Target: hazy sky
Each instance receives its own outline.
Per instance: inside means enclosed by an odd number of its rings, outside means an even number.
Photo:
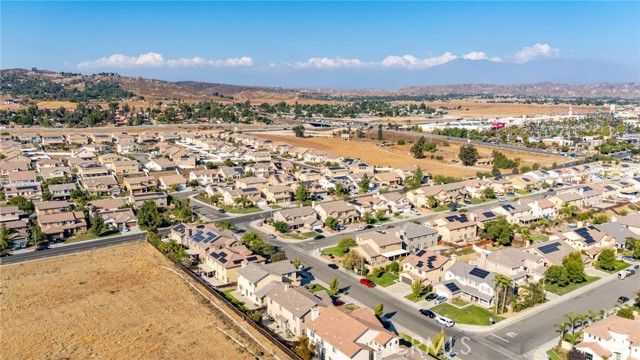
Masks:
[[[353,69],[371,76],[386,73],[391,69],[418,71],[439,66],[455,59],[479,60],[508,64],[553,59],[605,60],[620,64],[640,66],[640,2],[583,2],[579,1],[533,2],[476,1],[472,2],[134,2],[13,2],[1,1],[1,68],[21,67],[89,73],[108,71],[173,80],[221,81],[242,84],[255,84],[265,80],[272,85],[291,86],[304,80],[313,85],[313,77],[320,79],[335,70]]]

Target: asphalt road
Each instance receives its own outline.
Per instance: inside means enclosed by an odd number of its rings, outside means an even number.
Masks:
[[[64,255],[111,246],[138,241],[143,241],[146,237],[146,232],[137,232],[137,233],[115,236],[93,241],[89,241],[74,243],[44,250],[42,251],[31,251],[0,258],[0,265],[4,265],[13,264],[26,261]]]

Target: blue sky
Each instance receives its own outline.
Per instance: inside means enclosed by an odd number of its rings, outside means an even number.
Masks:
[[[640,65],[640,2],[501,2],[216,2],[2,2],[1,7],[1,68],[27,67],[88,73],[108,71],[173,80],[196,80],[280,86],[314,86],[314,80],[349,70],[368,76],[388,74],[390,69],[419,73],[456,59],[479,60],[505,64],[519,64],[552,59],[601,60],[634,66]]]

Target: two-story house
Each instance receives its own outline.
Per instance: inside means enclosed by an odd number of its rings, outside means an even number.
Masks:
[[[417,281],[427,284],[433,285],[444,280],[445,273],[453,264],[455,260],[438,254],[432,251],[426,250],[421,250],[417,252],[409,254],[400,264],[402,271],[399,276],[400,282],[405,284],[410,285]]]
[[[606,359],[615,360],[632,360],[640,358],[640,320],[623,318],[617,315],[612,315],[604,319],[596,322],[585,328],[583,331],[582,341],[575,346],[576,349],[585,353],[586,359],[593,360],[602,360]]]
[[[423,225],[437,230],[442,241],[453,243],[466,243],[475,240],[477,235],[477,223],[473,220],[471,216],[466,213],[451,214],[447,213],[442,213],[431,219],[426,221]]]
[[[384,266],[388,263],[397,259],[401,256],[405,255],[407,251],[403,249],[403,242],[394,232],[382,233],[372,230],[358,233],[356,236],[356,243],[359,245],[352,249],[364,259],[367,266],[370,270],[377,267]]]
[[[262,306],[266,305],[263,300],[268,291],[274,286],[274,283],[288,283],[294,285],[298,285],[297,270],[290,261],[285,260],[273,263],[265,264],[249,263],[237,271],[237,289],[240,294],[246,298],[251,300],[255,306]]]
[[[494,305],[496,284],[494,280],[496,274],[467,263],[456,261],[446,272],[444,281],[435,285],[434,289],[438,295],[447,297],[450,301],[460,298],[466,301],[475,303],[483,307],[488,308]]]
[[[331,308],[332,304],[331,299],[326,292],[321,292],[311,293],[305,288],[293,286],[287,283],[277,283],[271,286],[269,290],[264,296],[264,301],[267,307],[267,314],[276,321],[281,331],[288,331],[298,337],[303,335],[303,330],[308,322],[312,321],[317,314],[321,313],[327,308]]]
[[[281,221],[287,223],[291,230],[305,229],[310,230],[322,226],[322,223],[317,218],[317,214],[311,206],[304,206],[306,207],[301,207],[277,210],[274,214],[273,217],[274,222]]]
[[[348,203],[343,200],[338,200],[334,201],[331,201],[319,203],[314,206],[314,209],[318,214],[322,222],[325,222],[327,218],[331,217],[337,219],[341,223],[345,224],[355,222],[359,220],[360,216],[356,209],[353,205]]]
[[[526,252],[522,250],[513,248],[508,248],[493,252],[481,252],[477,262],[477,266],[485,270],[501,274],[508,277],[513,280],[516,284],[521,285],[531,281],[536,282],[544,277],[544,273],[546,270],[544,258],[531,253]]]

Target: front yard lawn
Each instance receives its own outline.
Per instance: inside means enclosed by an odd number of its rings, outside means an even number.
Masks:
[[[378,285],[383,287],[387,287],[393,284],[398,280],[398,276],[394,274],[388,272],[384,272],[380,277],[376,277],[372,275],[366,277],[368,278],[372,281]]]
[[[108,237],[122,234],[120,232],[120,231],[115,230],[111,230],[107,232],[104,232],[99,236],[96,235],[89,231],[89,232],[75,236],[76,237],[66,240],[65,243],[67,244],[91,240]]]
[[[536,235],[532,237],[531,236],[531,240],[536,241],[540,241],[540,242],[549,240],[549,236],[542,234],[538,234],[540,235]]]
[[[616,266],[614,270],[608,271],[610,270],[598,269],[600,270],[609,273],[616,273],[630,266],[631,265],[623,261],[615,260]]]
[[[270,207],[270,208],[275,210],[282,209],[282,206],[274,204],[268,206]]]
[[[459,256],[467,255],[475,253],[475,251],[472,247],[470,248],[464,249],[456,252],[456,255]]]
[[[345,249],[338,246],[334,246],[336,247],[329,247],[322,250],[322,254],[325,255],[332,255],[335,257],[343,257],[348,251],[348,249]]]
[[[412,293],[404,297],[407,299],[413,302],[417,302],[425,299],[425,297],[429,294],[425,292],[424,292],[417,296],[416,296]]]
[[[435,208],[430,209],[435,212],[441,212],[450,210],[450,207],[442,205]]]
[[[447,303],[443,303],[430,309],[437,314],[450,318],[456,322],[461,324],[482,325],[486,326],[490,325],[489,319],[493,319],[496,323],[504,319],[503,317],[495,315],[487,310],[475,305],[471,305],[461,309],[459,309]]]
[[[258,212],[262,211],[262,209],[258,207],[237,208],[229,207],[225,207],[225,211],[226,209],[229,213],[238,214],[249,214]]]
[[[574,284],[570,284],[564,287],[560,287],[556,284],[546,284],[546,290],[558,295],[563,295],[568,293],[581,287],[600,279],[600,277],[591,276],[587,276],[587,280],[585,282]]]
[[[328,294],[328,289],[323,286],[319,284],[309,284],[307,287],[308,290],[312,293],[318,292],[321,291],[326,291]]]

